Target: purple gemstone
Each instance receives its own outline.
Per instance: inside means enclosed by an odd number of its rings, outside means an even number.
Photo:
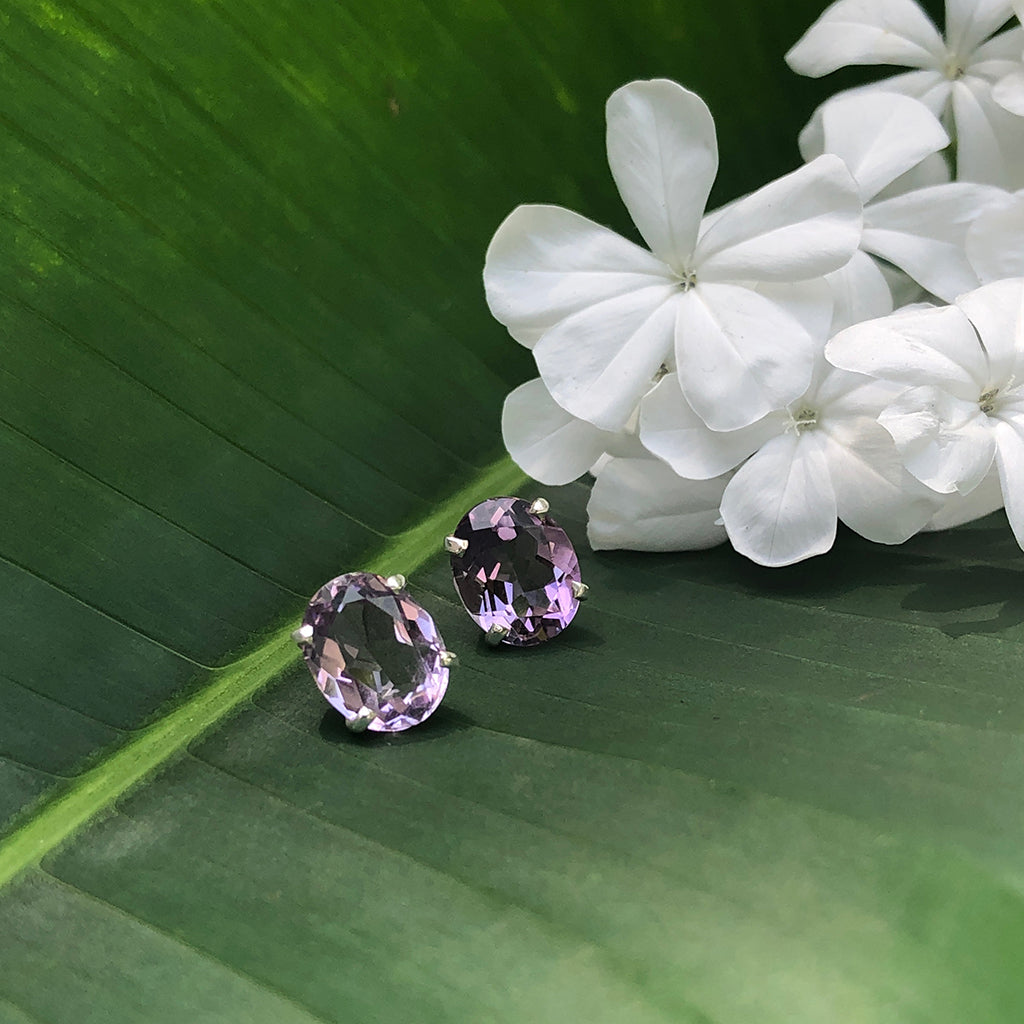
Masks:
[[[528,502],[516,497],[497,497],[478,504],[463,517],[452,535],[468,544],[464,552],[450,555],[456,590],[469,613],[486,632],[496,625],[509,629],[503,642],[516,646],[532,646],[559,634],[572,620],[580,606],[571,584],[581,582],[577,557],[566,532],[545,514],[543,518],[532,513]]]
[[[372,731],[392,732],[405,730],[424,721],[439,705],[448,685],[449,669],[441,663],[445,646],[430,615],[404,591],[391,590],[382,576],[365,573],[351,573],[337,577],[321,587],[308,606],[302,625],[312,627],[312,637],[301,645],[304,658],[323,696],[349,721],[374,713],[366,728]]]

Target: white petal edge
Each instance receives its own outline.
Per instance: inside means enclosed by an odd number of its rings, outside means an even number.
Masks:
[[[852,325],[883,316],[893,311],[894,305],[893,298],[885,276],[874,259],[866,253],[857,251],[845,267],[826,276],[826,280],[833,294],[834,308],[829,334],[834,334]]]
[[[992,468],[981,483],[968,495],[962,495],[957,492],[941,496],[943,504],[924,528],[922,532],[934,532],[950,529],[986,516],[1003,507],[1002,489],[997,468]]]
[[[1010,0],[946,0],[946,39],[951,51],[965,55],[975,50],[1014,15]]]
[[[976,402],[964,402],[937,388],[926,386],[906,389],[879,415],[879,422],[892,437],[908,471],[922,483],[938,492],[969,494],[980,485],[991,468],[995,450],[991,421],[981,413]]]
[[[702,98],[668,79],[633,82],[613,92],[606,105],[608,161],[619,192],[636,225],[653,252],[677,271],[685,270],[693,252],[700,222],[718,167],[717,143],[713,118]]]
[[[1003,201],[996,203],[979,213],[966,232],[965,247],[966,255],[973,270],[983,284],[1012,277],[1024,276],[1024,245],[1020,244],[1024,236],[1024,195],[1012,195],[1007,193]]]
[[[790,68],[799,74],[820,77],[846,65],[887,64],[924,68],[935,66],[944,56],[944,42],[935,26],[913,0],[838,0],[823,13],[785,57]]]
[[[707,283],[682,294],[678,302],[675,336],[676,365],[681,387],[689,404],[711,429],[724,431],[743,428],[799,398],[810,384],[817,343],[793,316],[753,290],[734,285]]]
[[[906,470],[891,435],[873,419],[861,418],[833,422],[825,421],[822,431],[831,478],[836,497],[838,517],[845,525],[870,541],[891,545],[902,543],[921,530],[935,513],[942,499],[939,495],[914,479]]]
[[[1013,422],[1003,421],[995,423],[994,432],[996,443],[996,460],[1007,517],[1018,545],[1024,550],[1024,421],[1018,420]]]
[[[1005,76],[993,86],[992,96],[996,103],[1011,113],[1018,116],[1024,116],[1024,67]]]
[[[732,205],[719,216],[700,239],[693,259],[698,281],[717,282],[752,281],[797,281],[820,276],[843,267],[859,245],[862,222],[862,206],[857,187],[844,163],[837,157],[826,154],[797,170],[766,185]]]
[[[957,140],[957,176],[959,180],[986,183],[1013,190],[1024,186],[1024,119],[1012,114],[997,103],[992,95],[992,86],[982,79],[968,75],[954,84],[952,92],[953,113]]]
[[[575,480],[587,472],[605,450],[614,436],[572,416],[555,403],[540,379],[534,379],[513,390],[506,398],[502,414],[502,432],[505,445],[512,459],[533,479],[548,485],[561,485]]]
[[[569,316],[599,302],[671,279],[666,266],[650,253],[612,231],[574,212],[551,205],[524,205],[516,208],[496,230],[487,251],[483,276],[488,304],[493,316],[509,329],[515,339],[532,348],[544,331]]]
[[[837,506],[823,447],[814,430],[801,433],[791,432],[776,436],[739,468],[725,490],[721,508],[723,521],[731,543],[737,551],[759,564],[772,567],[788,565],[828,551],[834,543],[837,525]]]
[[[959,297],[956,304],[971,321],[979,335],[987,357],[989,375],[985,385],[1004,388],[1010,381],[1019,384],[1024,361],[1024,279],[1018,277],[989,284]]]
[[[593,550],[624,549],[661,552],[683,550],[701,550],[717,546],[726,540],[726,532],[719,522],[719,506],[728,476],[702,481],[685,480],[677,476],[668,465],[654,458],[638,459],[613,458],[607,461],[596,480],[588,505],[588,539]]]
[[[534,349],[534,355],[541,377],[554,400],[570,413],[606,430],[621,430],[633,414],[640,399],[653,384],[654,377],[672,350],[675,315],[675,297],[682,294],[672,286],[654,286],[611,299],[583,310],[562,321],[544,334]]]
[[[914,307],[897,311],[885,317],[855,325],[837,334],[825,347],[826,358],[836,367],[896,382],[911,387],[924,384],[936,385],[965,400],[976,400],[986,384],[987,363],[976,334],[968,319],[957,307]]]
[[[967,232],[974,219],[986,210],[1005,201],[1005,192],[995,187],[965,182],[954,182],[921,189],[868,205],[865,209],[865,226],[861,245],[865,250],[881,257],[903,270],[928,291],[948,302],[979,284],[978,277],[967,257],[966,248]]]
[[[640,439],[648,451],[668,463],[679,476],[691,479],[712,479],[734,468],[785,427],[785,414],[774,413],[743,429],[724,432],[710,430],[684,399],[677,375],[669,374],[641,402],[639,428]]]
[[[951,140],[938,119],[921,101],[907,96],[878,90],[837,96],[825,103],[821,111],[821,120],[824,152],[831,153],[843,159],[857,184],[863,201],[867,202],[897,178],[910,171],[926,157],[946,147]]]

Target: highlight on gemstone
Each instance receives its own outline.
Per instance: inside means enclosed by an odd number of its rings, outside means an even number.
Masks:
[[[394,591],[383,577],[368,573],[347,573],[327,582],[312,598],[304,618],[300,648],[319,689],[330,704],[344,716],[350,726],[375,732],[398,732],[419,724],[432,714],[442,700],[448,684],[449,669],[444,663],[445,645],[430,614],[403,589]]]
[[[577,555],[566,533],[546,512],[534,513],[529,502],[517,497],[495,497],[478,504],[465,515],[451,535],[457,542],[449,547],[455,587],[466,609],[488,635],[513,646],[533,646],[557,635],[571,622],[580,605],[575,586],[581,583]]]

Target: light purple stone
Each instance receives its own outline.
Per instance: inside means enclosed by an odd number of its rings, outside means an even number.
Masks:
[[[366,728],[371,731],[390,732],[402,731],[423,722],[436,708],[446,692],[450,670],[441,663],[445,645],[430,615],[405,591],[391,591],[383,577],[367,573],[348,573],[326,583],[311,600],[302,624],[313,628],[312,637],[301,645],[302,653],[321,693],[347,720],[355,720],[367,708],[374,716]]]
[[[456,590],[469,613],[485,631],[496,625],[510,630],[502,642],[516,646],[534,646],[560,633],[574,618],[580,604],[570,584],[581,581],[577,557],[567,533],[546,514],[542,517],[530,512],[529,502],[516,497],[497,497],[478,504],[463,517],[452,535],[469,543],[465,552],[450,555]]]

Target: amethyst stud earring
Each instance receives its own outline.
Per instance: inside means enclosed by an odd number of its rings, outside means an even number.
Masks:
[[[434,712],[446,692],[450,667],[456,663],[455,655],[447,650],[430,614],[408,594],[404,575],[384,576],[358,572],[341,575],[323,585],[311,599],[301,626],[292,634],[322,695],[342,714],[350,731],[399,732],[420,724]]]
[[[444,539],[444,548],[450,555],[455,588],[468,613],[484,631],[487,642],[493,645],[534,646],[559,634],[572,620],[589,589],[581,581],[577,555],[565,531],[549,516],[549,503],[541,497],[530,503],[518,497],[496,497],[482,502],[467,512],[451,535]]]

